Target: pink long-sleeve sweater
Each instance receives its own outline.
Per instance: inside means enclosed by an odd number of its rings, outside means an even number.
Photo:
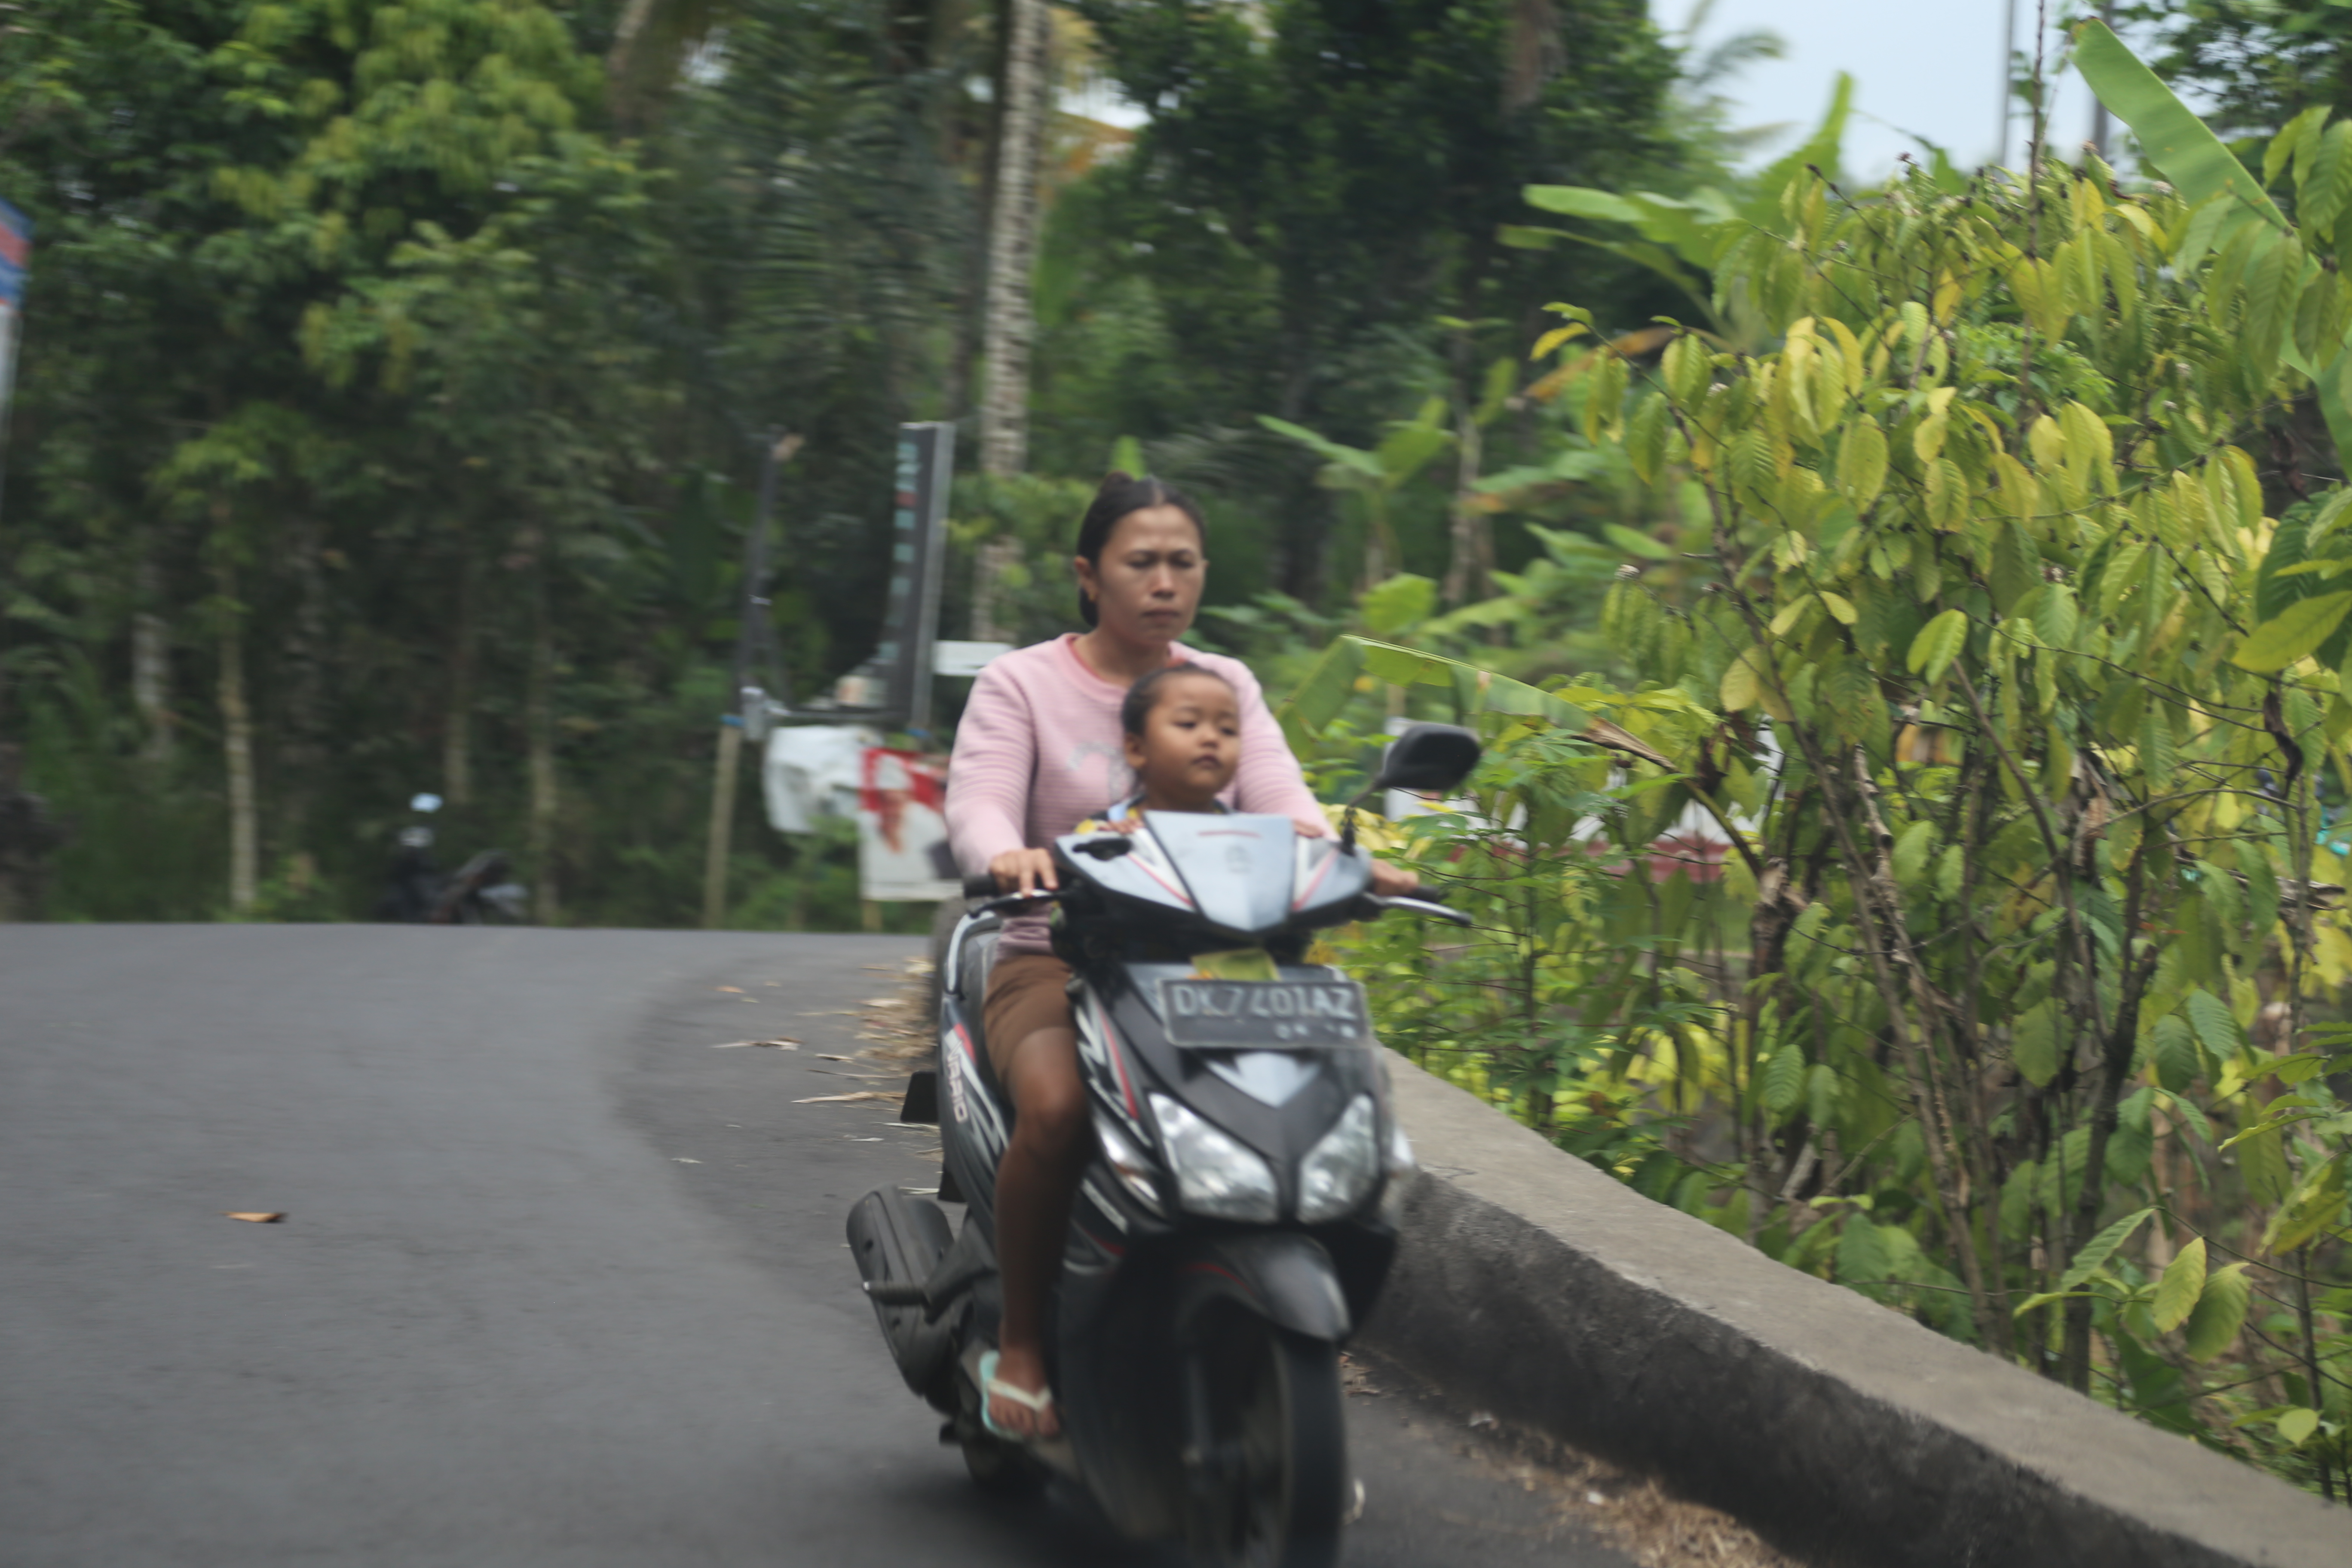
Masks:
[[[949,775],[945,814],[951,844],[962,872],[977,876],[999,854],[1025,847],[1044,847],[1133,791],[1133,775],[1124,760],[1119,709],[1128,688],[1094,672],[1076,653],[1075,633],[998,657],[981,672],[959,726]],[[1249,670],[1234,658],[1171,646],[1170,663],[1197,663],[1227,679],[1238,695],[1242,715],[1241,753],[1234,783],[1219,798],[1237,811],[1288,816],[1313,832],[1328,831],[1322,813]],[[1006,921],[1000,952],[1050,952],[1045,919],[1025,915]]]

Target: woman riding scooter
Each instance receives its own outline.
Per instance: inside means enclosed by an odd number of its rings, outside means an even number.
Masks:
[[[1198,507],[1180,491],[1156,479],[1112,473],[1081,520],[1073,560],[1087,630],[1000,657],[980,675],[958,730],[945,807],[950,842],[966,875],[990,874],[1004,893],[1058,886],[1047,845],[1132,792],[1119,709],[1129,686],[1157,669],[1190,661],[1230,684],[1241,707],[1240,762],[1223,802],[1240,811],[1289,816],[1305,835],[1322,837],[1328,827],[1253,677],[1239,661],[1181,647],[1206,582],[1205,530]],[[1058,1435],[1045,1356],[1045,1307],[1054,1287],[1071,1204],[1094,1140],[1080,1077],[1066,965],[1053,953],[1043,917],[1019,917],[1006,922],[983,1006],[990,1065],[1015,1105],[1013,1135],[997,1174],[996,1246],[1004,1301],[995,1375],[987,1387],[989,1421],[1003,1432],[1042,1440]],[[1416,886],[1411,874],[1375,861],[1374,890],[1393,895]]]

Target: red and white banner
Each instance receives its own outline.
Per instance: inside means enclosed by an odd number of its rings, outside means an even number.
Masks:
[[[858,811],[861,896],[871,900],[934,901],[961,896],[961,883],[949,846],[943,813],[947,759],[909,751],[869,746],[861,752]]]

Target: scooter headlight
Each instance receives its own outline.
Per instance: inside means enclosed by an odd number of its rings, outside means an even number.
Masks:
[[[1181,1207],[1202,1215],[1247,1221],[1272,1221],[1277,1217],[1276,1185],[1272,1169],[1265,1161],[1189,1108],[1155,1092],[1149,1097],[1171,1167],[1176,1176]]]
[[[1364,1093],[1354,1100],[1335,1124],[1308,1152],[1299,1165],[1298,1218],[1309,1224],[1337,1219],[1355,1210],[1369,1194],[1381,1169],[1381,1152],[1376,1136],[1376,1113],[1373,1097]]]
[[[1163,1211],[1153,1165],[1115,1122],[1098,1112],[1095,1118],[1097,1137],[1107,1163],[1123,1184],[1144,1206],[1156,1215]]]
[[[1417,1161],[1409,1138],[1401,1125],[1392,1128],[1392,1136],[1387,1162],[1387,1173],[1391,1181],[1411,1175],[1418,1169]]]

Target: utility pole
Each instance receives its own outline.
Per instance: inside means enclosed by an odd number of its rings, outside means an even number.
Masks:
[[[2006,165],[2012,99],[2011,61],[2015,40],[2017,0],[2006,0],[2000,60],[2000,90],[1995,155],[1993,161],[1995,167]]]
[[[723,926],[732,821],[745,723],[751,719],[747,691],[756,687],[756,664],[766,636],[771,602],[768,593],[769,531],[779,468],[793,457],[803,442],[798,436],[785,435],[769,444],[762,465],[754,519],[745,542],[741,610],[729,689],[734,710],[721,716],[706,856],[702,919],[704,929],[716,930]],[[764,709],[768,693],[758,688],[755,700]]]

